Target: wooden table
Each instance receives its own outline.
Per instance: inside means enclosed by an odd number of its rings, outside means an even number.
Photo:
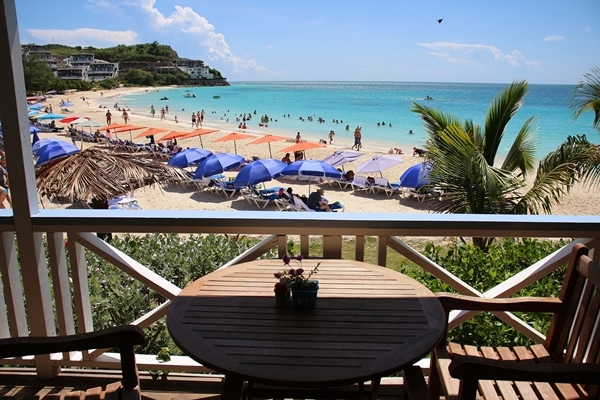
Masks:
[[[316,309],[304,310],[276,307],[274,295],[274,273],[284,268],[282,260],[259,260],[234,266],[211,273],[191,283],[173,301],[168,314],[168,328],[175,342],[186,354],[205,365],[226,375],[223,398],[238,398],[244,380],[279,386],[326,387],[367,381],[399,371],[428,354],[441,338],[444,330],[445,318],[442,306],[433,293],[413,279],[389,269],[361,262],[344,260],[303,260],[302,267],[308,272],[320,261],[319,272],[312,276],[320,282]],[[291,267],[301,266],[292,259]]]

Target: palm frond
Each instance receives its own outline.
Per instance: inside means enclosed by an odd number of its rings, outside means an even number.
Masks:
[[[458,118],[435,109],[413,102],[411,111],[419,114],[424,124],[426,130],[430,136],[434,135],[438,132],[444,130],[447,126],[460,124],[460,120]]]
[[[556,150],[550,153],[539,163],[538,170],[534,183],[529,191],[523,195],[518,205],[518,213],[525,213],[538,214],[542,211],[550,214],[553,203],[559,203],[569,192],[575,183],[581,181],[591,185],[600,185],[600,146],[589,143],[584,136],[570,137]]]
[[[535,169],[536,140],[537,135],[537,131],[532,128],[535,117],[530,117],[523,125],[512,144],[502,165],[502,169],[510,171],[521,171],[524,178]]]
[[[503,137],[506,126],[514,115],[520,108],[523,100],[527,93],[528,85],[526,81],[514,82],[497,96],[487,111],[484,125],[485,133],[485,139],[484,156],[490,165],[494,164],[495,157]]]
[[[575,87],[569,106],[572,111],[574,111],[575,118],[579,118],[584,113],[590,111],[594,112],[595,115],[593,125],[596,129],[600,130],[600,67],[596,67],[589,72],[584,74],[582,79]]]

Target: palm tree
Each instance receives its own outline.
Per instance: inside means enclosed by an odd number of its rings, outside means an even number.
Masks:
[[[593,126],[600,131],[600,68],[596,67],[591,70],[591,72],[584,74],[583,78],[575,88],[570,104],[570,109],[575,112],[575,118],[577,118],[583,113],[587,111],[593,111],[595,115]]]
[[[532,116],[521,126],[506,156],[500,165],[495,165],[496,157],[508,123],[520,108],[529,88],[525,81],[514,82],[500,93],[488,109],[483,128],[468,120],[462,123],[458,118],[414,102],[412,111],[419,114],[429,135],[426,146],[428,159],[433,165],[428,186],[438,188],[446,194],[435,206],[435,211],[450,213],[489,214],[528,214],[551,213],[552,205],[558,203],[579,180],[593,185],[600,183],[600,147],[588,142],[585,137],[570,137],[556,150],[550,153],[541,160],[536,169],[535,160],[535,130],[533,126],[535,120]],[[494,238],[473,238],[473,243],[483,248],[488,248]],[[528,184],[528,176],[536,172],[532,183]]]

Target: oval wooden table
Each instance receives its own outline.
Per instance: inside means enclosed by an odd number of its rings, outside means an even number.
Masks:
[[[168,329],[176,344],[189,356],[208,367],[226,375],[222,398],[239,398],[243,381],[250,381],[279,386],[300,387],[327,387],[367,381],[399,371],[428,354],[441,338],[444,330],[445,317],[441,304],[432,292],[411,278],[389,269],[357,261],[341,260],[311,260],[302,260],[302,267],[308,272],[320,261],[319,272],[312,277],[320,282],[316,309],[306,310],[276,307],[274,295],[274,273],[284,268],[282,260],[260,260],[232,266],[209,274],[188,285],[173,301],[168,314]],[[300,267],[299,263],[292,259],[291,267]]]

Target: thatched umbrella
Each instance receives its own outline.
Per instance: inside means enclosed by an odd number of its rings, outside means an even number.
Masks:
[[[37,188],[39,193],[51,199],[56,198],[67,199],[72,202],[81,201],[104,204],[108,199],[119,196],[141,187],[154,184],[168,185],[189,180],[185,172],[154,160],[142,158],[134,154],[120,153],[116,154],[92,147],[61,160],[47,164],[36,169]]]

